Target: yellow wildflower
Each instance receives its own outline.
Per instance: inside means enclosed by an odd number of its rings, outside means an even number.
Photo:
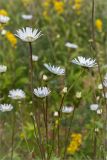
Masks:
[[[44,18],[48,21],[50,21],[50,18],[47,11],[44,11],[43,14]]]
[[[74,3],[74,9],[78,15],[79,14],[81,13],[82,1],[83,0],[75,0]]]
[[[51,1],[49,0],[47,0],[43,2],[43,6],[46,8],[49,8]]]
[[[8,14],[6,10],[2,9],[0,11],[0,15],[7,16],[8,16]]]
[[[80,10],[81,8],[81,4],[79,3],[75,3],[75,10]]]
[[[16,38],[11,32],[7,31],[5,37],[6,35],[6,37],[11,44],[13,48],[14,47],[15,48],[17,43],[17,39]]]
[[[54,3],[54,7],[57,13],[60,14],[64,12],[64,2],[59,1],[55,1]]]
[[[96,19],[95,24],[96,27],[99,32],[103,31],[102,30],[103,24],[101,19]]]
[[[78,151],[80,146],[82,142],[82,135],[81,134],[73,133],[71,136],[71,141],[68,147],[67,148],[67,153],[69,154],[73,154],[77,151]]]

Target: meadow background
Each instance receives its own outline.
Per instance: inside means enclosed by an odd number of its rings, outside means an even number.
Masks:
[[[62,160],[63,151],[65,146],[64,143],[71,121],[70,122],[72,114],[64,114],[60,120],[53,114],[58,110],[64,93],[62,91],[64,87],[70,89],[64,99],[63,105],[74,106],[76,109],[72,122],[72,124],[68,142],[66,148],[66,160],[103,160],[105,156],[107,159],[107,150],[104,149],[103,143],[105,139],[103,132],[104,132],[104,114],[98,114],[94,111],[90,110],[90,104],[98,103],[101,109],[105,111],[104,99],[102,95],[102,89],[98,69],[93,69],[93,77],[91,72],[84,69],[71,63],[72,59],[78,56],[90,57],[96,59],[92,46],[92,0],[0,0],[0,15],[9,16],[11,21],[4,25],[0,24],[0,64],[7,65],[7,71],[4,73],[0,73],[0,103],[11,103],[14,107],[14,111],[8,112],[0,112],[0,160],[11,160],[12,136],[12,132],[14,119],[13,112],[15,112],[15,128],[13,160],[41,160],[35,140],[34,131],[34,127],[31,116],[32,113],[40,118],[41,124],[40,126],[43,137],[45,131],[42,124],[42,104],[41,99],[35,99],[35,111],[32,106],[31,96],[29,86],[29,48],[28,44],[22,41],[15,36],[16,30],[25,27],[37,28],[42,31],[43,35],[36,41],[32,43],[33,55],[38,56],[38,60],[33,62],[34,74],[34,84],[33,88],[37,88],[39,86],[44,86],[48,85],[51,91],[48,100],[48,125],[49,131],[48,135],[50,140],[48,148],[50,151],[53,138],[53,128],[55,128],[55,132],[57,132],[57,127],[60,123],[61,127],[60,140],[60,156],[57,152],[57,135],[54,139],[54,145],[56,146],[53,150],[51,160]],[[103,0],[95,0],[95,25],[94,23],[98,56],[102,77],[105,76],[107,68],[107,1]],[[66,67],[66,74],[63,76],[57,76],[51,73],[44,67],[44,63],[49,63],[58,66]],[[18,88],[24,90],[26,94],[26,99],[17,101],[10,99],[8,96],[10,90]],[[68,48],[64,45],[68,42],[78,45],[77,49]],[[33,18],[29,20],[22,19],[23,14],[29,14],[33,16]],[[76,137],[73,141],[73,136]],[[37,116],[35,113],[36,109]]]

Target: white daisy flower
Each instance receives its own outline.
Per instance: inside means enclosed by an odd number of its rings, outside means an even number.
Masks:
[[[51,91],[46,87],[39,87],[34,89],[34,94],[38,97],[43,98],[49,95]]]
[[[8,67],[4,65],[0,65],[0,73],[6,72],[7,68]]]
[[[6,16],[0,15],[0,23],[4,23],[3,24],[8,22],[10,19],[10,18]]]
[[[39,32],[38,33],[38,29],[34,29],[34,32],[32,28],[28,27],[24,28],[23,28],[16,31],[17,33],[18,34],[14,34],[23,41],[28,42],[32,42],[39,38],[42,34],[41,35],[41,31]]]
[[[13,99],[19,100],[25,98],[25,92],[24,91],[20,89],[15,89],[17,90],[14,89],[12,90],[10,90],[9,93],[8,97],[12,98]]]
[[[96,60],[91,58],[87,58],[87,60],[85,57],[79,56],[78,57],[72,60],[72,63],[79,65],[83,67],[89,68],[97,66]]]
[[[23,14],[22,17],[24,20],[30,20],[34,17],[31,15],[27,15]]]
[[[2,112],[11,111],[13,108],[14,107],[10,104],[0,104],[0,111]]]
[[[91,104],[90,106],[90,110],[95,111],[98,109],[99,105],[97,104]]]
[[[45,62],[44,66],[51,72],[57,75],[64,75],[65,73],[65,69],[60,67],[54,66],[50,65],[52,64],[46,64]]]
[[[65,45],[66,47],[74,49],[77,49],[79,47],[77,45],[69,42],[68,41]]]
[[[64,113],[71,113],[74,109],[74,107],[70,106],[63,106],[62,111]]]
[[[32,55],[32,60],[36,62],[37,60],[38,62],[39,57],[35,55]]]

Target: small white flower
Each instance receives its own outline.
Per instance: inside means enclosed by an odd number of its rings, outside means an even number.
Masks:
[[[9,111],[11,111],[13,108],[14,107],[10,104],[0,104],[0,111],[4,112]]]
[[[102,84],[99,84],[98,87],[99,90],[102,90],[103,88]]]
[[[90,106],[90,110],[95,111],[98,109],[99,105],[97,104],[91,104]]]
[[[32,55],[32,60],[36,62],[37,60],[38,62],[39,57],[35,55]]]
[[[59,117],[57,116],[59,115],[57,111],[55,111],[54,114],[55,117]]]
[[[41,35],[41,31],[39,32],[38,33],[38,29],[34,29],[34,31],[32,28],[28,27],[24,28],[23,28],[16,31],[17,33],[18,34],[14,34],[23,41],[28,42],[32,42],[39,38],[42,34]]]
[[[99,128],[95,128],[95,132],[99,132]]]
[[[97,114],[100,115],[102,114],[102,109],[97,109]]]
[[[23,14],[22,17],[24,20],[31,20],[33,16],[31,15],[27,15]]]
[[[34,89],[34,94],[38,97],[43,98],[49,95],[51,91],[46,87],[39,87]]]
[[[12,90],[10,90],[9,93],[8,97],[12,98],[13,99],[19,100],[25,98],[25,92],[24,91],[20,89],[15,89],[17,90],[14,89]]]
[[[3,29],[1,32],[1,35],[5,35],[7,31]]]
[[[46,64],[45,62],[44,66],[51,72],[57,75],[64,75],[65,73],[65,69],[60,67],[54,66],[50,65],[52,64]]]
[[[42,77],[44,81],[47,81],[48,79],[49,78],[45,75],[42,76],[44,77]]]
[[[62,91],[62,93],[67,93],[67,89],[68,91],[67,87],[64,87]]]
[[[4,23],[3,24],[8,22],[10,19],[10,18],[6,16],[0,15],[0,23]]]
[[[77,45],[69,42],[68,41],[65,45],[66,47],[74,49],[77,49],[79,47]]]
[[[85,57],[79,56],[78,57],[72,60],[72,63],[79,65],[83,67],[89,68],[97,66],[96,60],[91,58],[87,58],[87,60]]]
[[[82,94],[81,92],[76,92],[76,98],[81,98]]]
[[[8,67],[4,65],[0,65],[0,73],[5,72],[6,72],[7,68]]]
[[[74,109],[74,107],[70,106],[63,106],[62,111],[64,113],[71,113]]]

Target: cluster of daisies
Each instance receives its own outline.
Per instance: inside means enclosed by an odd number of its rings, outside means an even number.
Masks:
[[[33,29],[29,27],[25,27],[27,28],[24,28],[17,30],[15,36],[22,40],[22,41],[26,42],[31,43],[36,40],[40,37],[42,36],[41,31],[39,33],[38,29]],[[73,59],[71,62],[72,63],[78,65],[82,67],[87,68],[97,67],[97,64],[95,59],[82,57],[83,56],[78,56],[78,57]],[[61,66],[55,66],[50,64],[45,63],[44,66],[47,70],[56,75],[63,76],[61,75],[65,75],[65,68],[59,67]],[[42,98],[46,97],[47,96],[51,93],[50,89],[46,87],[37,87],[39,88],[35,88],[33,92],[37,97]],[[9,97],[13,99],[22,99],[26,97],[24,91],[23,91],[20,89],[15,89],[17,90],[13,90],[9,91]],[[13,109],[12,105],[8,104],[1,104],[0,106],[0,110],[4,112],[5,111],[9,111]],[[72,112],[74,108],[73,107],[69,107],[65,106],[62,108],[62,112],[68,113]],[[69,42],[68,41],[65,45],[66,47],[74,49],[77,49],[78,47],[77,45]],[[11,19],[8,17],[4,16],[0,16],[0,23],[6,23]],[[30,20],[31,18],[32,20],[32,15],[23,15],[22,18]],[[0,72],[4,72],[8,69],[7,68],[6,66],[0,66]],[[38,61],[38,56],[32,55],[32,61]],[[104,85],[107,85],[107,78],[106,81],[104,79]],[[91,108],[93,108],[92,106]]]

